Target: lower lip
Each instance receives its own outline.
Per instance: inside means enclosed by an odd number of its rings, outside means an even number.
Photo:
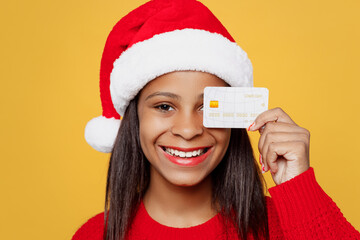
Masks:
[[[161,149],[164,153],[165,157],[166,157],[172,162],[178,165],[182,166],[186,166],[190,167],[195,166],[199,164],[205,160],[208,157],[212,150],[212,148],[209,148],[207,152],[201,155],[196,157],[186,158],[177,157],[169,154],[161,148]]]

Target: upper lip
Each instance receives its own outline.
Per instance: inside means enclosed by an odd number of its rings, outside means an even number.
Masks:
[[[193,151],[206,148],[210,148],[213,146],[204,146],[196,147],[188,148],[184,148],[172,146],[163,146],[161,147],[174,149],[176,150],[186,152]]]

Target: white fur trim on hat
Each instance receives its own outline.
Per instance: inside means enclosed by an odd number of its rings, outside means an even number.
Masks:
[[[149,39],[135,44],[122,53],[118,59],[114,62],[114,66],[110,76],[110,90],[113,103],[116,110],[122,117],[128,104],[147,83],[157,77],[169,72],[185,70],[190,70],[207,72],[215,75],[227,82],[230,86],[241,87],[253,87],[252,65],[246,54],[236,43],[231,41],[220,34],[196,29],[182,29],[155,35]]]
[[[88,122],[85,128],[85,138],[89,145],[98,151],[102,152],[107,153],[111,152],[119,129],[121,120],[113,118],[108,118],[101,116],[94,118]]]

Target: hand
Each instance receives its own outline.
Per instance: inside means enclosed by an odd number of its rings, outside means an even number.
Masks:
[[[275,109],[270,109],[258,115],[253,124],[247,129],[250,131],[254,131],[258,130],[261,135],[258,146],[260,154],[260,160],[264,165],[264,170],[266,173],[269,169],[273,179],[277,186],[278,185],[293,178],[309,169],[309,152],[310,132],[306,129],[299,126],[280,108],[273,108]]]

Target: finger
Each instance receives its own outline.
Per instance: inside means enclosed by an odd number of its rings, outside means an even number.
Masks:
[[[282,156],[284,160],[288,162],[296,160],[300,155],[304,154],[304,153],[306,149],[305,143],[304,143],[300,141],[294,141],[292,142],[281,142],[273,143],[269,144],[268,150],[267,152],[266,161],[268,165],[268,171],[269,169],[272,173],[276,174],[279,169],[278,170],[278,165],[277,160]]]
[[[305,134],[309,139],[310,137],[310,132],[306,129],[299,126],[286,123],[280,123],[270,122],[264,125],[264,129],[263,129],[260,134],[261,136],[259,140],[258,147],[259,145],[259,152],[262,147],[266,138],[266,136],[268,133],[277,132],[282,132],[297,133],[301,133]]]
[[[280,132],[304,132],[308,131],[304,128],[300,127],[300,126],[288,123],[280,122],[268,122],[262,126],[259,130],[260,135],[262,135],[267,132],[279,131]]]
[[[307,129],[300,127],[296,125],[286,123],[274,122],[269,122],[264,125],[264,130],[259,129],[261,136],[258,143],[258,149],[263,158],[267,158],[266,157],[267,148],[264,148],[264,143],[267,138],[267,134],[269,133],[276,132],[284,132],[301,133],[306,134],[308,137],[308,141],[309,143],[310,133]],[[268,169],[267,167],[264,168]]]
[[[262,135],[265,129],[266,125],[265,123],[261,128],[258,129],[260,130],[258,130],[260,134],[261,135]]]
[[[288,142],[295,142],[300,141],[305,143],[308,148],[309,144],[309,139],[306,133],[302,132],[296,132],[298,133],[290,132],[270,132],[268,133],[263,135],[260,140],[259,143],[259,152],[262,154],[266,172],[269,168],[267,162],[267,153],[269,149],[269,145],[273,143]]]
[[[255,131],[259,129],[265,124],[268,122],[281,122],[293,124],[297,125],[296,124],[281,108],[273,108],[275,109],[270,109],[258,115],[253,124],[250,125],[248,129],[250,131]]]

